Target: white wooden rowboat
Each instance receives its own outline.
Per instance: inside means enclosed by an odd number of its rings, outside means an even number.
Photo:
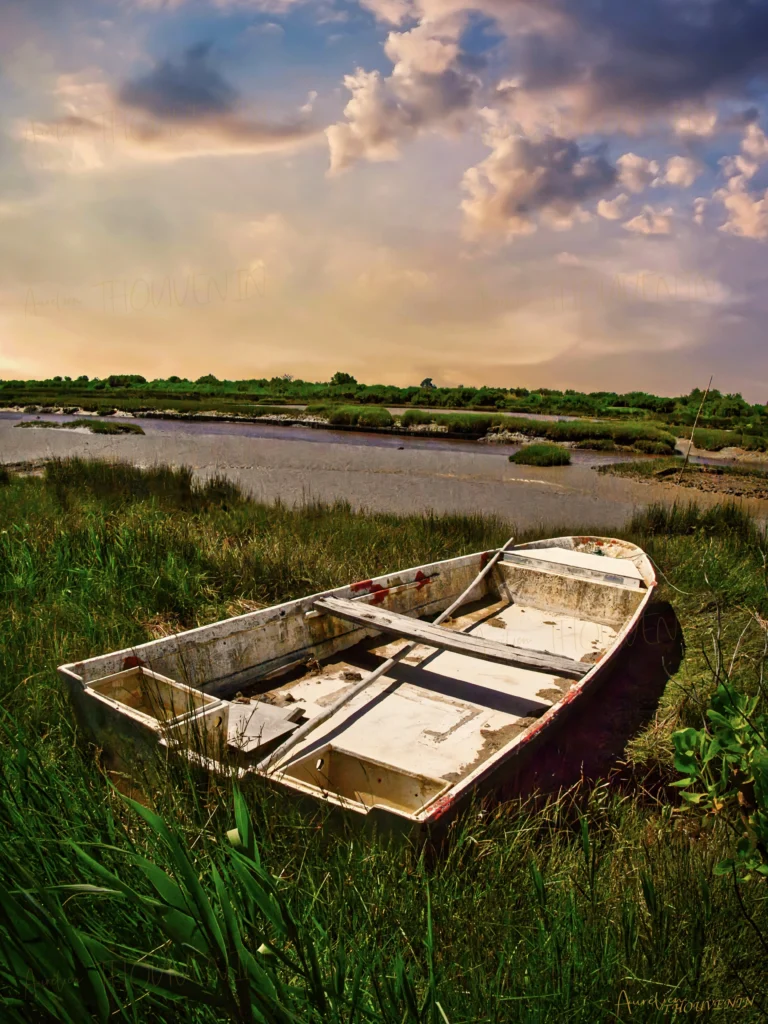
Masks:
[[[499,788],[608,674],[613,660],[637,627],[657,583],[648,555],[629,542],[597,537],[563,537],[450,559],[356,583],[59,668],[70,689],[78,720],[110,757],[126,764],[158,746],[181,752],[214,771],[233,759],[242,774],[262,774],[284,793],[325,802],[381,826],[424,832],[445,823],[476,794]]]

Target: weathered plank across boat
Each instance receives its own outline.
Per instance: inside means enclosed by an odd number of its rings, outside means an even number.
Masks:
[[[346,599],[328,597],[315,602],[315,608],[360,625],[372,627],[379,631],[423,643],[429,646],[468,655],[482,660],[554,674],[579,680],[587,671],[587,666],[571,659],[543,652],[530,651],[472,635],[463,635],[455,631],[397,613],[359,605]]]
[[[106,754],[130,766],[136,756],[171,748],[217,771],[223,760],[235,759],[240,773],[262,775],[284,794],[321,801],[377,824],[421,831],[441,827],[476,794],[498,788],[545,742],[605,677],[645,611],[656,584],[652,563],[636,545],[608,538],[564,537],[511,547],[510,551],[482,552],[390,573],[80,662],[61,666],[79,719]],[[452,610],[451,628],[431,621]]]

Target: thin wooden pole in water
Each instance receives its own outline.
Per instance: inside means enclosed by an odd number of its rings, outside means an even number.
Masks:
[[[414,649],[419,644],[410,641],[403,648],[342,695],[338,700],[300,727],[280,746],[257,765],[257,770],[266,771],[305,738],[308,734],[331,717],[358,694],[388,671]],[[510,537],[503,547],[498,549],[473,581],[451,605],[434,620],[434,625],[439,625],[453,614],[458,607],[463,604],[472,591],[492,569],[505,551],[513,545],[514,538]]]
[[[690,451],[694,444],[695,431],[700,415],[702,411],[713,380],[713,376],[711,376],[698,410],[692,429],[691,437],[688,449],[686,453],[685,460],[678,477],[676,483],[679,484],[682,478],[684,472],[687,466],[690,455]]]

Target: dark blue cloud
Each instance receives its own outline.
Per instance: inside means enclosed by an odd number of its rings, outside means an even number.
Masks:
[[[533,86],[579,83],[588,89],[593,108],[661,109],[671,103],[714,95],[739,94],[747,84],[768,75],[768,2],[764,0],[644,0],[640,3],[611,0],[549,0],[548,6],[558,12],[571,28],[566,37],[532,36],[524,56],[526,81]]]
[[[119,91],[120,102],[125,105],[143,110],[159,118],[174,120],[193,119],[230,113],[236,105],[238,93],[208,61],[210,43],[201,43],[189,49],[178,65],[168,61],[161,62],[147,75],[125,83]]]

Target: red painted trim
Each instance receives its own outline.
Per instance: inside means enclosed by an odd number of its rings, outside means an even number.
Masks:
[[[125,658],[122,665],[122,670],[125,670],[141,666],[146,666],[146,662],[136,656],[132,655]]]
[[[382,587],[380,584],[372,583],[370,588],[373,598],[370,603],[375,605],[382,603],[384,599],[390,591],[390,587]]]

